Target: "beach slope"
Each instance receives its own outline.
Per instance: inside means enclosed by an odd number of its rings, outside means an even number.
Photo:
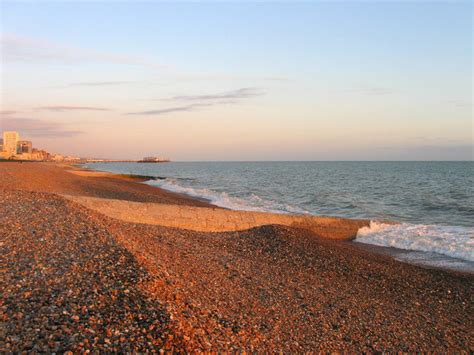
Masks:
[[[75,175],[67,172],[70,168],[49,164],[0,163],[0,196],[2,212],[0,216],[0,287],[2,291],[0,303],[0,351],[65,351],[70,350],[135,351],[168,349],[176,351],[207,350],[309,351],[326,350],[369,351],[474,351],[472,328],[474,279],[472,275],[420,268],[357,248],[350,243],[319,238],[309,230],[278,225],[266,225],[240,231],[210,233],[121,220],[107,216],[63,197],[67,195],[211,208],[209,204],[153,188],[124,177]]]

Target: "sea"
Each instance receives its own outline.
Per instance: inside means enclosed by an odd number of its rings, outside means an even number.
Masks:
[[[155,180],[148,180],[147,184],[208,201],[216,205],[230,209],[295,214],[322,215],[352,218],[371,219],[370,227],[359,229],[356,242],[394,249],[396,259],[418,264],[474,272],[474,162],[172,162],[168,163],[89,163],[84,165],[91,169],[119,173],[153,176]],[[394,221],[400,224],[388,224],[383,221]]]

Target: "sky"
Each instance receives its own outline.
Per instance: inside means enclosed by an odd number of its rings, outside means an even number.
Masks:
[[[165,156],[177,161],[320,160],[473,160],[472,73],[472,5],[470,1],[419,1],[255,2],[61,1],[3,1],[1,5],[1,89],[0,130],[19,130],[22,139],[31,139],[35,147],[58,153],[87,157],[134,159],[146,156]]]

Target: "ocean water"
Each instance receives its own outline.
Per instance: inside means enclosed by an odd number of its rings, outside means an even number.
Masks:
[[[295,214],[308,214],[370,219],[374,221],[371,226],[360,230],[356,241],[365,243],[442,255],[474,263],[474,162],[173,162],[162,164],[119,163],[92,163],[85,166],[96,170],[153,176],[158,179],[147,181],[150,185],[208,200],[214,204],[231,209],[273,212]],[[380,223],[387,220],[401,222],[398,226]]]

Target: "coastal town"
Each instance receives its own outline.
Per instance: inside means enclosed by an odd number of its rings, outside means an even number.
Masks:
[[[0,138],[0,160],[21,161],[39,161],[62,162],[78,163],[101,162],[105,163],[110,162],[128,162],[151,163],[157,163],[170,162],[170,159],[166,157],[153,157],[155,156],[145,157],[140,160],[127,160],[81,157],[66,155],[51,153],[45,150],[33,147],[33,141],[20,139],[20,134],[16,131],[3,131],[3,138]]]
[[[72,162],[76,162],[82,160],[78,157],[70,156],[66,156],[59,154],[50,153],[45,150],[34,148],[32,141],[20,139],[20,134],[15,131],[3,131],[3,138],[0,138],[0,160],[38,161]]]

